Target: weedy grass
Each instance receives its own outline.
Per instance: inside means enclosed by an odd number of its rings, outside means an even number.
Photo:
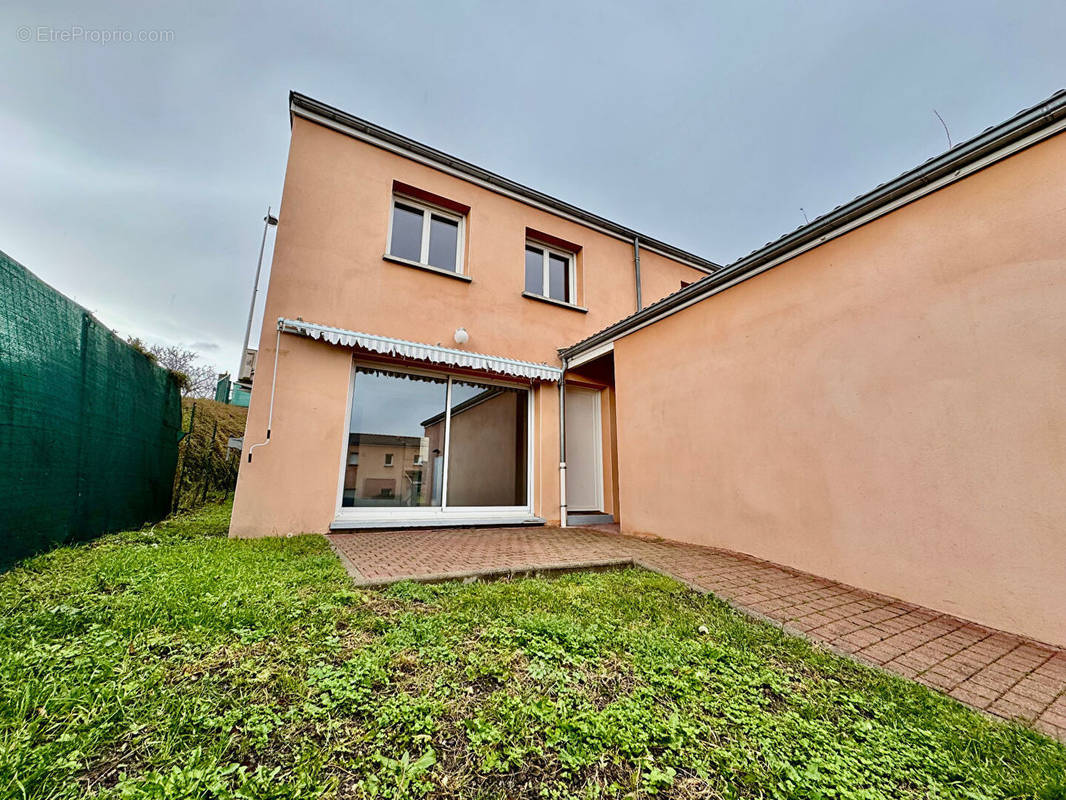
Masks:
[[[210,507],[155,526],[34,557],[0,579],[0,796],[35,798],[168,798],[440,797],[905,798],[1066,798],[1066,748],[1027,729],[991,721],[938,694],[823,652],[657,575],[636,570],[484,584],[398,585],[379,591],[355,591],[323,538],[312,536],[245,541],[225,539],[228,508]]]
[[[247,408],[225,404],[206,398],[183,398],[182,403],[182,430],[191,431],[181,442],[179,448],[179,462],[175,474],[173,499],[181,510],[187,511],[203,505],[205,500],[218,503],[235,481],[239,455],[228,449],[228,442],[231,437],[243,437],[246,424]]]

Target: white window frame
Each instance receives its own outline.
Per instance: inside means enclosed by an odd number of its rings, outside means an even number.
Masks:
[[[446,273],[460,275],[464,275],[465,216],[422,201],[413,199],[405,195],[394,193],[390,200],[386,252],[389,258]],[[392,254],[392,241],[394,214],[397,203],[422,211],[423,221],[420,256],[417,262]],[[434,214],[457,224],[456,254],[455,255],[456,267],[454,271],[428,263],[430,240],[431,219]]]
[[[394,453],[385,453],[384,456],[384,467],[390,467],[394,466]]]
[[[533,247],[542,251],[542,286],[539,296],[554,302],[577,307],[576,254],[572,252],[547,245],[535,239],[527,239],[523,251],[523,256],[525,255],[525,248]],[[567,261],[568,294],[569,299],[565,300],[551,297],[549,293],[550,278],[549,255],[554,255]],[[523,270],[526,265],[523,258]],[[523,273],[523,282],[526,277]]]
[[[415,507],[344,507],[343,503],[345,468],[339,470],[336,500],[335,523],[365,524],[370,527],[400,524],[420,525],[431,524],[464,524],[526,521],[534,517],[535,428],[534,415],[535,406],[533,387],[504,381],[411,368],[401,365],[390,365],[353,359],[348,396],[343,424],[343,449],[348,447],[349,429],[358,367],[387,370],[446,379],[444,444],[441,501],[441,506]],[[451,402],[453,380],[472,382],[524,391],[527,397],[526,420],[527,432],[526,455],[527,484],[526,488],[527,504],[519,506],[447,506],[448,477],[450,469]]]

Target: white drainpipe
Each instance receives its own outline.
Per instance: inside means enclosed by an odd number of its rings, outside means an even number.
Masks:
[[[275,394],[277,369],[278,367],[278,357],[280,349],[281,325],[279,320],[277,335],[274,362],[274,367],[271,379],[271,389],[269,409],[265,441],[250,445],[248,452],[248,463],[252,461],[253,452],[256,448],[270,444]]]
[[[560,527],[567,527],[566,473],[565,403],[565,387],[567,364],[567,360],[562,358],[562,371],[559,378],[559,445],[560,449],[559,468],[560,514]]]

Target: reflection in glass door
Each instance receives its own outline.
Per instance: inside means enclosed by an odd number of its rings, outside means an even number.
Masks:
[[[440,470],[444,445],[443,438],[431,440],[422,421],[444,412],[447,393],[447,379],[357,367],[347,448],[342,499],[342,507],[418,507],[440,505],[440,479],[434,474]]]
[[[447,506],[523,506],[527,504],[527,391],[453,379],[450,396],[450,424],[448,462]]]
[[[355,372],[341,499],[342,508],[380,509],[399,514],[403,509],[444,510],[448,508],[516,509],[529,506],[529,392],[523,389],[438,376],[399,372],[358,365]]]

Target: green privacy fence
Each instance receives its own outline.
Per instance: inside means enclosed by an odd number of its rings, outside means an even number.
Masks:
[[[62,542],[78,541],[158,519],[168,513],[180,434],[180,402],[178,386],[170,374],[121,340],[84,309],[44,283],[0,251],[0,570],[25,556]]]

